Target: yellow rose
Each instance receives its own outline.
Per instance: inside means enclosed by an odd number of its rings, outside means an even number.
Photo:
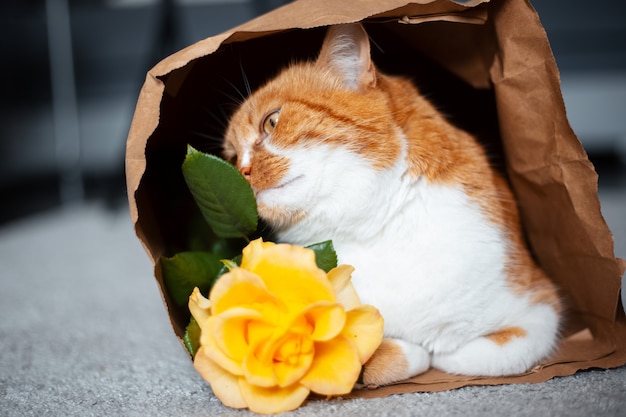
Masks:
[[[295,409],[305,400],[311,391],[323,395],[342,395],[350,392],[359,376],[362,364],[366,362],[382,341],[383,319],[376,308],[361,303],[350,281],[353,267],[344,264],[326,273],[316,266],[314,252],[310,249],[284,244],[276,244],[259,239],[252,242],[244,249],[241,265],[225,274],[216,282],[207,300],[196,287],[189,300],[189,309],[201,328],[200,347],[194,359],[194,367],[211,385],[214,393],[225,405],[236,408],[248,408],[257,413],[275,413]]]

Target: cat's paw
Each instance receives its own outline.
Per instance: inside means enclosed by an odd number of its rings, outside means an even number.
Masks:
[[[364,366],[362,378],[356,388],[374,388],[385,385],[404,380],[424,372],[430,367],[430,354],[421,346],[398,339],[390,339],[386,338],[382,342],[378,349]]]

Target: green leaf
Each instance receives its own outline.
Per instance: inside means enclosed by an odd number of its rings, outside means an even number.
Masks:
[[[316,263],[319,268],[327,272],[336,267],[337,267],[337,256],[331,240],[326,241],[307,246],[307,248],[314,250],[316,258]]]
[[[219,272],[218,272],[216,280],[220,278],[223,275],[227,273],[232,269],[241,265],[242,256],[241,254],[237,256],[229,260],[230,259],[221,259],[222,266]]]
[[[238,239],[216,239],[213,243],[209,251],[222,259],[231,259],[237,256],[241,256],[242,249],[245,245],[245,241]]]
[[[187,305],[189,296],[195,287],[205,291],[210,289],[222,267],[219,257],[209,252],[182,252],[177,254],[170,258],[164,257],[160,258],[164,281],[168,292],[172,297],[175,303],[180,306]]]
[[[187,238],[181,245],[186,251],[201,251],[214,252],[212,249],[214,242],[218,239],[200,212],[192,214],[188,217],[186,227],[183,232]]]
[[[183,339],[184,344],[190,354],[193,358],[200,346],[200,338],[201,330],[195,319],[192,316],[188,325],[185,332]]]
[[[223,263],[223,264],[227,269],[229,271],[237,267],[238,265],[237,263],[231,260],[224,259],[220,261]]]
[[[256,230],[258,223],[258,218],[256,202],[253,191],[243,176],[229,163],[215,156],[200,152],[189,146],[187,155],[183,164],[182,169],[185,180],[204,217],[218,237],[245,237]]]

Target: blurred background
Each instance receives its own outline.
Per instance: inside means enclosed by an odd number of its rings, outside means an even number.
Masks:
[[[161,59],[199,40],[219,33],[284,4],[288,0],[1,0],[0,5],[0,76],[3,81],[0,106],[0,225],[68,203],[86,200],[101,200],[112,206],[126,204],[124,170],[125,143],[137,98],[148,70]]]
[[[284,4],[288,0],[2,0],[0,7],[0,74],[3,81],[0,106],[0,225],[76,201],[99,200],[114,207],[125,205],[124,154],[126,138],[139,92],[147,71],[162,58],[196,41],[216,34]],[[562,87],[570,121],[600,173],[600,188],[626,189],[626,44],[625,3],[609,0],[556,2],[551,0],[534,0],[535,6],[548,33],[562,76]]]

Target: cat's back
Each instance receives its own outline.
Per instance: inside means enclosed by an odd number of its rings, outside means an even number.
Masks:
[[[402,201],[396,205],[404,208],[385,227],[385,237],[379,246],[386,256],[403,253],[407,260],[398,261],[404,271],[399,273],[422,277],[437,275],[440,282],[448,280],[457,286],[464,285],[472,291],[477,288],[473,300],[487,300],[494,295],[482,288],[502,289],[506,299],[510,292],[551,306],[557,311],[561,310],[559,298],[555,287],[533,260],[524,240],[517,203],[505,177],[493,167],[482,144],[472,135],[450,123],[439,110],[424,97],[409,79],[379,74],[377,84],[387,97],[391,113],[403,134],[405,154],[402,162],[404,174],[398,178],[398,184],[406,183],[396,191]],[[442,287],[432,286],[433,292],[444,287],[444,292],[449,290],[444,283]],[[365,264],[374,262],[364,259]]]

